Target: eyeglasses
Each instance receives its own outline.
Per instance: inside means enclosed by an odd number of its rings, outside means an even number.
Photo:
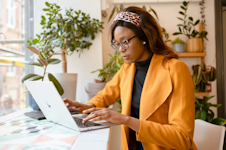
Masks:
[[[111,44],[112,48],[117,51],[118,51],[120,46],[124,49],[128,49],[129,47],[129,41],[134,38],[136,37],[136,35],[131,38],[127,40],[124,40],[119,43],[115,42],[115,39]]]

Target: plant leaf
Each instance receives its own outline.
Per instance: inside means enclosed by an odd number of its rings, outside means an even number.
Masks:
[[[195,115],[195,119],[201,119],[201,112],[202,111],[198,110]]]
[[[41,67],[43,67],[43,65],[37,62],[30,62],[29,65],[33,65]]]
[[[38,76],[36,77],[41,77],[42,79],[42,76],[35,74],[28,74],[24,76],[22,76],[21,81],[22,83],[27,80],[28,80],[33,77]]]
[[[48,77],[50,81],[52,81],[55,86],[57,90],[60,95],[63,95],[64,91],[61,85],[55,77],[50,73],[48,73]]]
[[[183,15],[184,15],[184,12],[180,12],[182,11],[178,12]]]
[[[61,62],[61,60],[57,59],[49,59],[48,62],[48,64],[57,64]]]
[[[157,19],[158,20],[159,20],[158,16],[156,12],[153,8],[150,7],[150,11],[151,9],[150,13],[152,11],[155,15]]]
[[[182,34],[180,32],[177,32],[173,33],[173,35],[177,35]]]
[[[201,111],[200,115],[201,114],[200,118],[201,116],[201,119],[205,121],[206,119],[206,112],[205,111]]]
[[[124,7],[122,3],[120,6],[120,11],[124,9]]]
[[[178,19],[184,21],[182,18],[177,17]]]
[[[112,9],[112,12],[108,20],[108,23],[110,21],[115,12],[116,6]]]
[[[201,20],[197,20],[194,25],[197,25],[200,21]]]
[[[217,118],[213,119],[210,123],[212,123],[218,125],[224,126],[226,124],[226,120],[222,118]]]
[[[193,18],[191,17],[189,17],[189,20],[193,21]]]
[[[181,27],[179,27],[179,30],[181,34],[182,32]]]
[[[50,3],[46,2],[45,1],[46,6],[50,7]]]
[[[187,9],[183,6],[180,7],[184,10],[185,10]]]
[[[145,10],[147,10],[145,5],[144,4],[142,8]]]

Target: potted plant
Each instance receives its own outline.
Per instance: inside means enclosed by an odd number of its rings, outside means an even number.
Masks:
[[[193,68],[193,73],[192,77],[194,85],[195,91],[196,92],[205,92],[206,90],[206,86],[208,82],[210,82],[214,81],[217,77],[217,73],[216,69],[212,66],[209,66],[209,71],[207,71],[205,64],[203,68],[199,65],[195,65],[191,68]]]
[[[99,32],[103,29],[103,22],[101,22],[97,19],[91,19],[89,15],[85,13],[80,10],[76,11],[70,8],[65,10],[65,14],[62,14],[61,7],[54,3],[53,4],[46,2],[47,7],[42,10],[46,12],[47,19],[45,16],[41,16],[42,19],[40,24],[41,24],[43,30],[35,39],[31,39],[30,42],[31,47],[27,47],[41,51],[47,56],[56,55],[61,55],[62,69],[64,73],[54,74],[54,76],[58,79],[65,91],[64,95],[61,97],[66,97],[70,99],[75,99],[76,92],[77,78],[77,74],[67,73],[67,64],[66,55],[71,55],[74,51],[78,52],[80,56],[84,49],[88,49],[93,44],[89,40],[84,39],[87,38],[95,39],[95,34]],[[60,48],[61,50],[57,52],[54,51],[54,48]],[[44,49],[42,46],[44,43],[46,46]]]
[[[176,51],[180,53],[184,52],[184,48],[185,42],[178,37],[179,38],[177,38],[172,42],[173,46],[173,47]]]
[[[209,108],[211,107],[215,107],[217,108],[221,106],[221,104],[213,104],[208,102],[208,100],[209,100],[215,96],[211,96],[209,97],[203,97],[202,99],[198,98],[196,98],[195,105],[195,119],[201,119],[208,122],[218,125],[220,125],[224,126],[226,124],[226,120],[222,118],[214,118],[214,112]]]
[[[41,67],[45,70],[44,71],[42,76],[37,74],[32,73],[30,74],[24,75],[21,79],[21,81],[22,83],[27,80],[32,81],[42,80],[43,81],[47,73],[49,81],[52,81],[56,88],[59,94],[62,95],[64,94],[64,91],[61,85],[54,76],[50,73],[48,73],[46,72],[48,65],[53,64],[57,64],[61,62],[59,59],[51,59],[52,55],[48,56],[45,52],[30,48],[32,52],[33,52],[38,55],[39,58],[38,59],[37,58],[38,62],[30,62],[27,64],[32,65],[39,67]],[[29,94],[29,104],[32,109],[36,110],[40,110],[40,109],[30,93]],[[44,43],[43,48],[47,46]]]
[[[203,39],[204,37],[207,41],[207,34],[209,34],[205,31],[202,31],[198,32],[195,28],[195,26],[199,24],[200,20],[196,20],[195,23],[192,17],[188,17],[187,12],[189,2],[184,1],[182,4],[183,4],[181,7],[182,11],[179,11],[179,14],[183,16],[183,18],[179,17],[177,18],[182,21],[182,24],[178,24],[177,27],[178,25],[179,32],[176,32],[172,34],[174,35],[178,35],[182,34],[187,36],[188,38],[188,40],[186,42],[186,51],[189,52],[204,52]]]

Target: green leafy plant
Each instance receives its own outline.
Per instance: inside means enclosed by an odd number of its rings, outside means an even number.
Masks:
[[[47,19],[45,16],[41,16],[42,19],[40,24],[42,25],[43,32],[37,35],[37,38],[28,41],[33,47],[43,52],[44,55],[50,56],[54,54],[58,54],[62,56],[62,68],[64,73],[68,72],[67,71],[67,67],[66,54],[71,55],[74,51],[79,52],[79,57],[83,50],[88,48],[93,44],[83,38],[88,38],[95,39],[95,34],[102,31],[103,27],[103,22],[101,22],[97,19],[91,19],[89,15],[85,13],[80,10],[77,11],[72,9],[66,9],[65,14],[61,14],[61,7],[54,3],[53,4],[46,2],[47,7],[42,10],[46,12]],[[53,49],[57,47],[61,49],[60,53],[56,53]]]
[[[178,37],[179,38],[177,38],[171,43],[173,44],[180,43],[185,44],[185,42]]]
[[[204,39],[208,40],[207,37],[208,32],[205,31],[199,32],[195,29],[195,26],[199,24],[200,20],[196,20],[194,23],[193,17],[187,15],[187,11],[189,2],[183,1],[182,5],[179,7],[183,10],[179,11],[180,16],[181,15],[183,16],[181,17],[176,17],[183,22],[181,23],[183,24],[178,24],[177,27],[178,25],[179,32],[172,33],[174,34],[172,35],[177,35],[181,34],[186,35],[189,39],[192,38],[198,37],[201,38],[206,38]]]
[[[205,92],[206,87],[207,83],[207,82],[211,82],[215,80],[217,77],[217,71],[214,67],[210,66],[209,67],[209,71],[207,71],[205,64],[203,68],[199,65],[195,65],[191,68],[193,68],[193,73],[192,77],[195,88],[195,92]]]
[[[92,73],[99,72],[98,77],[99,78],[101,82],[106,82],[110,80],[117,72],[121,67],[123,63],[123,59],[121,55],[117,50],[114,55],[109,54],[109,55],[111,58],[109,62],[101,69],[96,70],[91,72]]]
[[[64,91],[62,87],[58,81],[51,73],[47,73],[46,70],[48,65],[53,64],[57,64],[61,62],[59,59],[51,59],[51,56],[48,56],[44,53],[46,52],[41,52],[31,47],[28,47],[31,51],[38,55],[39,58],[38,59],[37,58],[38,62],[30,62],[27,64],[39,67],[41,67],[45,70],[44,71],[42,76],[37,74],[35,74],[33,73],[22,76],[21,81],[22,83],[27,80],[32,81],[41,80],[43,81],[46,74],[48,74],[49,81],[52,81],[55,86],[57,90],[60,95],[63,95]],[[44,44],[43,46],[45,46]]]
[[[215,96],[211,96],[209,97],[203,97],[203,99],[196,98],[195,105],[195,118],[197,119],[201,119],[208,122],[218,125],[220,125],[224,126],[226,124],[226,120],[222,118],[214,118],[214,112],[209,108],[214,107],[216,107],[217,108],[221,106],[221,104],[213,104],[208,102],[208,100],[209,100]]]

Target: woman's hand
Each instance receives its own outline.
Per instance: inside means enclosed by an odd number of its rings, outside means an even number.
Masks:
[[[95,105],[91,103],[86,104],[80,103],[69,99],[65,99],[63,100],[65,104],[68,108],[70,112],[76,112],[81,113],[85,110],[90,108],[95,107]]]
[[[87,117],[83,119],[83,123],[84,123],[89,120],[89,121],[93,122],[94,121],[105,120],[112,123],[117,124],[122,124],[127,120],[129,116],[124,115],[109,109],[105,108],[101,108],[95,107],[96,108],[91,108],[87,110],[84,110],[83,113],[90,113]]]

